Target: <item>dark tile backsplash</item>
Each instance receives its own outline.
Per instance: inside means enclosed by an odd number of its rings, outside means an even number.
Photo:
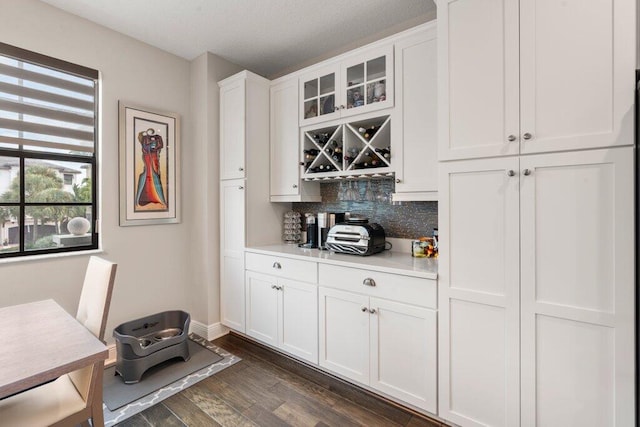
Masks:
[[[322,203],[292,203],[292,210],[300,212],[304,219],[304,213],[333,212],[349,212],[353,214],[366,216],[370,222],[379,223],[384,229],[387,237],[413,239],[422,236],[432,236],[434,228],[438,227],[437,202],[406,202],[391,204],[390,199],[395,184],[392,179],[383,179],[368,181],[354,181],[357,185],[358,201],[348,201],[340,199],[340,193],[347,189],[351,181],[333,181],[321,184]],[[371,189],[376,197],[376,201],[366,201],[366,195],[372,194],[367,192],[368,182],[371,182]]]

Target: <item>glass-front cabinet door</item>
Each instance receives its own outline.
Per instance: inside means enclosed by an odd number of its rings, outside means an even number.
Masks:
[[[301,105],[300,120],[301,125],[311,124],[339,117],[340,113],[337,107],[336,97],[338,96],[337,88],[339,71],[339,66],[337,63],[335,66],[314,71],[313,73],[301,77],[300,82]]]
[[[393,46],[389,45],[383,48],[367,51],[344,59],[329,66],[314,70],[300,77],[300,126],[304,126],[327,121],[334,119],[388,108],[393,106]]]
[[[373,50],[343,61],[341,69],[341,103],[339,107],[343,117],[381,109],[393,106],[393,49],[390,45],[388,48]]]

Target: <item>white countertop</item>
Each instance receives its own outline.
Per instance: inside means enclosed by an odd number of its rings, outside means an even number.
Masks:
[[[280,256],[343,266],[348,267],[364,268],[374,271],[406,275],[437,280],[437,259],[431,258],[413,258],[410,253],[388,251],[368,256],[361,256],[336,253],[324,250],[300,248],[296,245],[290,244],[278,244],[269,246],[247,247],[246,252]]]

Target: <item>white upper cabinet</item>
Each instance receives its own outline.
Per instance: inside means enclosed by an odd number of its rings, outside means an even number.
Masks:
[[[480,2],[465,0],[439,0],[438,5],[438,36],[440,40],[439,67],[439,98],[440,160],[446,160],[625,145],[633,143],[633,111],[635,55],[635,37],[635,2],[631,0],[603,0],[598,2],[541,0],[487,0]]]
[[[432,23],[427,31],[399,40],[395,45],[396,106],[395,111],[398,118],[391,129],[392,137],[392,157],[396,180],[395,191],[392,197],[394,201],[430,201],[437,200],[438,180],[437,172],[438,150],[437,115],[437,51],[436,26]]]
[[[270,193],[272,202],[287,202],[320,201],[319,183],[301,182],[300,149],[298,119],[298,78],[292,78],[273,85],[270,90]]]
[[[221,169],[220,174],[222,180],[231,179],[245,178],[245,108],[246,104],[245,99],[246,93],[245,80],[242,78],[220,87],[220,123],[221,143],[220,147]]]
[[[341,61],[311,71],[300,77],[300,127],[338,118],[379,110],[393,106],[393,45],[374,49],[349,56]]]

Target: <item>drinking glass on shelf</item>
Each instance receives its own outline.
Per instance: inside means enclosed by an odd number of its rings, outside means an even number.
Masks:
[[[347,185],[345,181],[341,181],[340,184],[338,192],[337,197],[339,201],[346,201],[347,199],[347,193],[346,195],[347,189]]]
[[[360,197],[358,183],[354,180],[350,182],[349,195],[349,200],[354,201],[359,201]]]
[[[365,190],[364,199],[367,201],[375,201],[376,199],[376,195],[374,191],[373,192],[372,183],[370,179],[367,183],[366,192]]]

